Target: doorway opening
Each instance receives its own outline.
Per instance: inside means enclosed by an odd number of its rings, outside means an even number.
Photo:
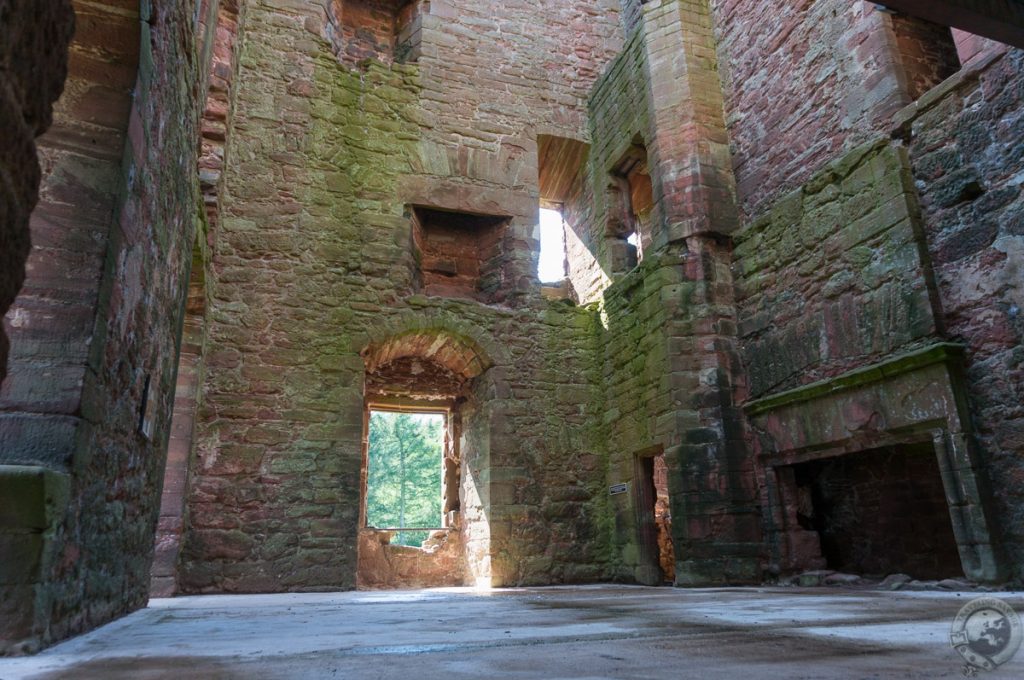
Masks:
[[[647,585],[672,584],[675,578],[675,554],[672,532],[671,510],[668,483],[668,468],[662,447],[636,455],[636,497],[639,534],[640,562],[636,580]]]
[[[796,521],[802,530],[816,533],[820,543],[820,555],[828,569],[876,577],[902,572],[918,579],[938,579],[963,576],[963,569],[953,531],[949,508],[933,443],[921,442],[886,447],[791,465]]]

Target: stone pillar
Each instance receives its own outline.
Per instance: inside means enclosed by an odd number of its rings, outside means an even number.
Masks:
[[[644,23],[651,127],[649,151],[654,187],[656,217],[652,242],[654,248],[697,234],[713,233],[727,236],[739,227],[735,198],[735,185],[723,110],[723,96],[718,72],[711,14],[706,0],[657,0],[644,5]]]
[[[669,246],[680,251],[685,304],[678,305],[667,329],[669,370],[672,376],[672,402],[677,410],[673,446],[665,452],[672,473],[673,534],[676,546],[676,584],[681,585],[751,582],[760,580],[760,526],[752,458],[744,441],[742,416],[735,403],[740,365],[736,345],[736,314],[731,273],[731,235],[740,226],[710,11],[707,0],[661,0],[644,5],[644,23],[650,121],[649,149],[655,197],[653,248]]]
[[[672,374],[672,400],[677,406],[675,445],[666,455],[678,471],[670,489],[676,557],[676,585],[700,585],[760,582],[762,543],[753,457],[744,437],[745,423],[736,401],[743,386],[736,334],[736,313],[730,269],[732,245],[709,236],[693,236],[687,239],[683,267],[685,280],[690,282],[688,299],[683,307],[690,318],[671,324],[669,367]]]

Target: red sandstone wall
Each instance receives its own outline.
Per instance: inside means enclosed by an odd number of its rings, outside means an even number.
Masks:
[[[207,377],[188,503],[191,517],[183,551],[182,586],[191,591],[271,591],[354,586],[359,508],[364,365],[358,353],[371,339],[391,332],[442,329],[485,346],[495,365],[476,382],[466,421],[463,518],[473,573],[488,571],[502,584],[598,580],[605,572],[602,537],[591,503],[605,480],[586,428],[592,381],[585,351],[591,315],[564,304],[543,302],[535,279],[537,182],[535,134],[540,127],[585,131],[585,97],[589,84],[618,44],[617,16],[606,1],[547,6],[548,21],[537,21],[537,6],[434,2],[423,20],[419,65],[373,63],[360,71],[334,57],[319,7],[250,5],[238,79],[236,116],[229,142],[221,229],[215,249],[216,292],[212,301]],[[513,217],[505,236],[498,305],[413,294],[415,263],[408,203]]]
[[[925,107],[909,112],[901,130],[907,137],[916,182],[920,188],[927,245],[934,268],[948,337],[967,346],[967,384],[976,436],[990,471],[998,517],[1017,578],[1024,577],[1024,400],[1024,194],[1021,182],[1024,160],[1024,51],[1014,49],[987,65],[983,62],[968,70]]]
[[[6,313],[23,283],[26,259],[30,250],[28,225],[29,215],[36,204],[40,172],[33,140],[47,129],[51,122],[51,107],[63,89],[67,60],[66,45],[71,36],[73,21],[68,0],[40,3],[29,0],[0,0],[0,16],[4,17],[0,31],[0,129],[4,130],[0,143],[0,313]],[[5,321],[0,331],[0,383],[7,376],[8,341]]]
[[[827,161],[888,128],[891,115],[956,69],[951,38],[943,50],[936,42],[942,32],[918,21],[877,12],[871,2],[843,0],[802,0],[785,3],[771,3],[760,0],[711,0],[714,16],[726,103],[725,107],[741,209],[748,217],[759,215],[772,198],[803,183]]]
[[[736,238],[737,303],[739,307],[739,324],[749,396],[755,398],[830,377],[939,338],[939,326],[927,283],[928,267],[919,254],[916,196],[909,179],[902,153],[881,140],[862,146],[816,173],[808,184],[778,200],[769,212],[751,223]]]
[[[759,579],[759,520],[756,511],[753,466],[742,439],[733,392],[742,387],[736,341],[729,246],[704,235],[708,232],[731,233],[736,227],[715,60],[705,58],[711,42],[708,8],[700,2],[652,3],[621,53],[598,82],[589,100],[592,145],[588,163],[565,206],[568,242],[569,276],[575,294],[583,302],[603,302],[595,349],[602,373],[601,430],[607,457],[609,485],[633,480],[635,454],[661,444],[669,468],[679,584],[745,582]],[[651,238],[640,265],[632,269],[622,237],[626,201],[613,176],[620,161],[638,144],[646,144],[656,207],[651,216]],[[603,508],[613,523],[617,578],[651,581],[650,566],[638,563],[633,497],[619,494],[608,499]],[[733,545],[728,557],[713,545],[724,540]]]
[[[118,195],[122,188],[121,165],[129,116],[130,95],[135,83],[138,54],[138,17],[117,4],[75,4],[76,32],[70,50],[68,87],[55,108],[54,126],[39,142],[44,171],[39,204],[31,218],[33,245],[28,264],[30,275],[9,316],[13,346],[10,378],[0,391],[0,399],[8,428],[18,427],[20,435],[5,447],[2,455],[8,460],[50,465],[59,469],[70,463],[82,400],[82,385],[86,373],[100,284]]]
[[[71,83],[56,109],[55,124],[45,141],[46,175],[40,208],[33,214],[34,266],[16,309],[15,360],[10,385],[5,385],[4,457],[18,463],[41,463],[71,473],[70,500],[55,535],[56,554],[44,556],[44,574],[33,605],[42,609],[43,641],[52,641],[96,626],[145,604],[174,388],[180,330],[200,198],[195,174],[202,76],[194,52],[194,1],[167,0],[146,4],[153,14],[136,17],[132,3],[75,3],[79,23],[70,58]],[[146,437],[138,431],[148,381],[152,434]],[[141,40],[149,56],[136,73],[135,57]],[[9,419],[17,419],[32,426],[10,427]]]
[[[609,222],[621,219],[622,204],[616,202],[610,170],[631,147],[635,137],[645,138],[650,135],[650,118],[647,95],[644,35],[636,31],[627,41],[622,52],[609,66],[595,86],[588,103],[589,111],[591,147],[588,160],[564,205],[563,214],[566,225],[566,243],[569,279],[575,298],[585,304],[597,300],[611,281],[613,272],[623,273],[625,244],[608,238]]]
[[[481,3],[468,0],[431,0],[431,14],[424,17],[423,54],[420,58],[424,85],[423,108],[432,128],[428,137],[447,147],[462,145],[462,163],[474,159],[473,148],[497,154],[489,174],[507,178],[510,186],[529,186],[536,182],[536,170],[522,152],[535,150],[531,138],[538,131],[574,138],[587,135],[586,100],[596,79],[622,46],[617,0],[587,0],[569,3]],[[460,166],[474,175],[488,169]]]
[[[210,247],[214,245],[216,232],[219,221],[221,181],[224,167],[228,160],[226,156],[226,141],[228,137],[233,96],[234,76],[237,70],[238,39],[240,28],[240,0],[219,0],[216,16],[208,17],[200,29],[200,34],[207,35],[212,27],[213,33],[202,63],[210,62],[208,89],[202,123],[202,145],[199,163],[199,180],[204,195]],[[213,26],[208,25],[212,18]]]

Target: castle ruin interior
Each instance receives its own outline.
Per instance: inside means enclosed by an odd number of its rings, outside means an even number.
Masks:
[[[444,609],[469,625],[512,600],[460,600],[456,593],[546,593],[540,586],[567,586],[580,609],[648,593],[653,607],[761,592],[749,588],[860,587],[884,604],[892,587],[1020,588],[1024,572],[1024,4],[1015,0],[500,0],[0,0],[0,528],[0,655],[31,654],[145,608],[152,596],[171,608],[184,597],[241,594],[391,593],[446,586]],[[429,490],[434,526],[373,522],[368,507],[372,414],[432,414],[439,436]],[[409,526],[430,531],[422,545],[399,541]]]

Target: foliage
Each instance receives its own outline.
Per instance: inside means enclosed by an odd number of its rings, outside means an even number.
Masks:
[[[442,523],[441,500],[443,432],[443,416],[435,414],[416,414],[373,411],[370,420],[367,503],[367,526],[383,528],[438,528]],[[404,545],[420,546],[429,532],[403,532],[398,532],[395,542]]]

